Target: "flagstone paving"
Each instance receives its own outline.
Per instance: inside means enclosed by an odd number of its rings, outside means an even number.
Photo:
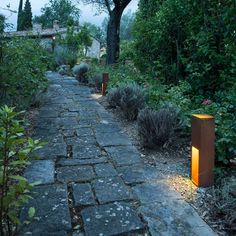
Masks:
[[[155,168],[144,164],[138,152],[120,126],[113,115],[108,112],[91,96],[89,88],[81,85],[72,77],[64,77],[52,72],[48,72],[47,76],[50,82],[48,90],[42,95],[38,121],[35,130],[35,138],[40,138],[49,142],[40,150],[35,153],[42,159],[33,161],[26,171],[24,176],[31,182],[40,181],[39,185],[32,190],[32,199],[21,211],[21,221],[26,223],[19,225],[18,235],[79,236],[86,236],[136,235],[140,236],[149,235],[188,235],[215,235],[209,226],[204,222],[190,205],[185,202],[179,194],[169,189],[164,183],[163,178]],[[29,219],[28,212],[30,207],[34,207],[36,211],[34,219]]]

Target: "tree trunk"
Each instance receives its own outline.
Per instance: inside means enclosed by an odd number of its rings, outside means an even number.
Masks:
[[[117,7],[115,7],[110,13],[110,14],[107,31],[107,49],[106,64],[112,64],[116,63],[118,58],[119,58],[120,40],[120,22],[123,10],[125,10]]]

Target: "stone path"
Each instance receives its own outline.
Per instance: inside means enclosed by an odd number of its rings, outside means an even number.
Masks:
[[[30,182],[41,181],[40,185],[34,188],[32,193],[33,198],[21,211],[21,222],[28,221],[28,211],[31,206],[36,208],[36,218],[30,223],[19,226],[19,235],[70,236],[81,236],[142,235],[187,235],[214,235],[214,233],[190,206],[182,199],[180,195],[170,190],[164,183],[154,167],[144,165],[139,153],[122,130],[112,115],[92,98],[89,88],[81,86],[74,78],[61,76],[55,73],[48,73],[47,76],[50,81],[50,85],[47,92],[43,95],[35,137],[48,140],[48,144],[36,152],[42,159],[33,161],[26,171],[25,176]]]

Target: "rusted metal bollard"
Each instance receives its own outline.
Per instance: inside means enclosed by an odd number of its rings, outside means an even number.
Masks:
[[[192,181],[196,186],[201,187],[211,187],[214,183],[214,175],[213,171],[214,167],[214,162],[215,150],[214,146],[215,136],[215,132],[214,117],[209,115],[203,114],[197,114],[192,116],[192,148],[191,171],[191,177]]]
[[[102,82],[102,96],[105,96],[106,91],[107,87],[107,84],[109,80],[109,73],[103,73]]]

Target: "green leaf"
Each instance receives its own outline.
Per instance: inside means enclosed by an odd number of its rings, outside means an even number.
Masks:
[[[41,183],[43,182],[41,181],[37,181],[30,184],[32,187],[42,184]]]
[[[35,213],[36,212],[34,207],[30,207],[28,211],[28,215],[31,220],[33,217],[34,217]]]
[[[20,224],[20,221],[18,217],[17,218],[17,214],[15,210],[14,212],[13,210],[9,212],[8,211],[8,216],[12,222],[16,224]]]
[[[21,181],[27,182],[27,179],[23,177],[18,175],[13,175],[15,176],[9,176],[9,178]]]

